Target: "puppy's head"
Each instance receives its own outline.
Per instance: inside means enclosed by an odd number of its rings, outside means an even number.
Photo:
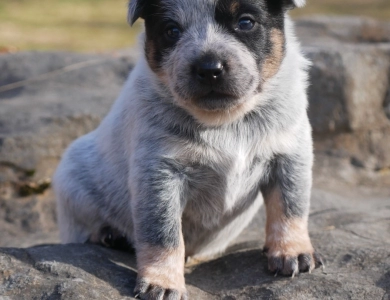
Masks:
[[[206,125],[219,125],[233,121],[241,117],[256,106],[255,95],[260,93],[265,82],[276,74],[284,57],[285,46],[284,29],[284,13],[291,8],[304,5],[305,0],[131,0],[129,7],[129,22],[133,23],[140,17],[144,18],[146,31],[145,55],[150,67],[173,94],[175,103],[185,109],[200,122]]]

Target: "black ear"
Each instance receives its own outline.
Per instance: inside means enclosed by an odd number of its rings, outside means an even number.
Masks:
[[[292,9],[298,7],[302,7],[306,4],[306,0],[286,0],[282,1],[284,2],[287,8]]]
[[[147,0],[130,0],[128,7],[128,21],[130,25],[133,25],[137,20],[137,19],[141,17]]]

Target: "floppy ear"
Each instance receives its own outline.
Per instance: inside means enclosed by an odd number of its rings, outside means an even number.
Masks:
[[[284,0],[285,3],[287,7],[291,9],[297,7],[302,7],[306,4],[306,0]]]
[[[128,7],[128,23],[131,25],[133,25],[137,19],[141,17],[147,0],[130,0]]]

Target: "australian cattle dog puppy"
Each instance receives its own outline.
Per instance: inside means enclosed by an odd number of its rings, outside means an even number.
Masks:
[[[97,129],[75,141],[65,153],[56,173],[54,182],[58,204],[58,217],[62,243],[102,243],[109,246],[121,239],[133,245],[136,252],[138,268],[136,294],[143,299],[187,299],[184,276],[185,257],[203,261],[224,251],[249,223],[264,202],[267,214],[265,251],[268,257],[268,267],[271,272],[290,276],[312,270],[323,262],[314,250],[308,234],[308,217],[312,178],[313,155],[311,129],[307,114],[307,71],[309,63],[302,55],[287,13],[292,8],[302,6],[305,0],[132,0],[129,5],[129,23],[133,23],[139,18],[145,19],[145,32],[141,37],[143,52],[114,105]]]

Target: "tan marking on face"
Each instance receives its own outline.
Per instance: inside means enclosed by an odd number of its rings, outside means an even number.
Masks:
[[[224,124],[228,124],[233,122],[240,118],[250,111],[255,107],[256,103],[254,99],[249,99],[239,104],[235,107],[229,110],[214,111],[210,111],[197,107],[196,104],[190,103],[177,103],[186,110],[200,122],[208,126],[220,126]]]
[[[307,217],[303,218],[286,218],[280,192],[277,188],[265,198],[267,222],[266,220],[266,242],[265,247],[269,249],[267,255],[269,256],[278,256],[295,257],[301,254],[309,253],[310,254],[314,252],[308,232],[308,221]]]
[[[145,54],[150,67],[154,71],[158,69],[158,68],[155,61],[154,62],[155,48],[154,42],[148,39],[147,39],[145,43]]]
[[[154,58],[155,54],[155,45],[153,41],[147,39],[145,43],[145,56],[149,65],[149,66],[154,73],[158,76],[160,80],[166,84],[167,84],[168,80],[167,77],[160,66],[157,63]]]
[[[239,2],[237,1],[235,1],[231,3],[230,8],[230,12],[233,14],[235,14],[238,10],[240,6]]]
[[[182,236],[178,249],[168,249],[160,247],[142,245],[137,247],[137,254],[138,274],[149,284],[156,285],[166,289],[171,289],[178,290],[185,293],[184,266],[185,259],[184,256],[184,242]]]
[[[275,28],[271,30],[271,38],[272,48],[271,53],[266,59],[262,67],[262,75],[263,81],[268,79],[272,77],[276,74],[279,69],[283,59],[284,55],[284,44],[285,40],[282,31]]]

